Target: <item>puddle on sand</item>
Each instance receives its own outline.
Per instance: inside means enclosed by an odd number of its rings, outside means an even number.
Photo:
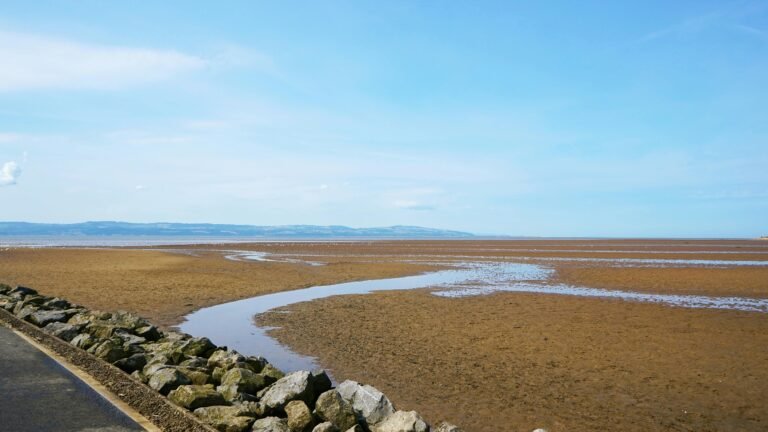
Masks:
[[[323,266],[327,263],[322,262],[302,260],[284,257],[280,255],[264,252],[242,251],[225,251],[230,254],[225,255],[225,259],[236,261],[248,261],[271,262],[291,263],[300,264],[304,264],[312,266]]]
[[[434,263],[453,266],[457,268],[413,276],[386,279],[361,281],[314,287],[265,295],[205,308],[186,316],[186,321],[179,326],[181,331],[197,336],[206,336],[219,345],[225,345],[247,355],[261,355],[283,371],[308,370],[318,368],[315,358],[297,354],[267,335],[268,328],[255,325],[253,316],[287,305],[338,295],[363,294],[375,291],[400,290],[435,287],[434,295],[449,297],[462,297],[504,291],[611,298],[633,301],[658,303],[681,307],[730,309],[768,313],[768,299],[651,294],[626,291],[597,289],[545,283],[554,271],[546,266],[530,263],[500,262],[471,262],[467,263]]]

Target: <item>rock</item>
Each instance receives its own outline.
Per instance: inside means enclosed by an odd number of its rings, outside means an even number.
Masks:
[[[346,430],[354,426],[357,422],[356,415],[350,403],[344,400],[336,390],[329,390],[320,395],[315,404],[315,413],[323,420],[331,422],[335,426],[342,430]]]
[[[222,432],[242,432],[248,430],[255,420],[255,417],[247,410],[237,406],[211,406],[207,407],[195,409],[194,413],[202,422],[207,424]]]
[[[18,303],[19,302],[11,298],[2,298],[4,299],[0,299],[0,307],[1,307],[5,310],[10,312],[11,311],[15,308]]]
[[[330,422],[324,422],[319,424],[312,429],[312,432],[339,432],[339,429]]]
[[[364,426],[370,426],[378,423],[388,416],[395,412],[393,405],[385,395],[375,388],[369,385],[362,385],[354,381],[348,380],[341,383],[336,390],[338,391],[342,398],[351,404],[354,411],[360,424]]]
[[[286,405],[284,409],[287,415],[288,426],[291,432],[308,432],[314,423],[314,420],[312,414],[306,404],[302,401],[291,401]]]
[[[125,358],[118,360],[113,363],[115,366],[129,374],[135,371],[139,371],[143,369],[147,362],[146,354],[138,353]]]
[[[199,408],[218,405],[225,405],[226,403],[222,395],[214,390],[212,385],[182,385],[169,392],[168,396],[169,400],[177,405],[193,411]]]
[[[146,384],[148,380],[138,369],[130,374],[133,378],[145,384]]]
[[[38,295],[37,291],[33,289],[21,286],[18,286],[8,292],[9,296],[15,297],[23,299],[25,297],[29,295]]]
[[[60,311],[51,311],[41,310],[34,313],[29,316],[28,320],[39,327],[44,327],[49,324],[55,322],[64,322],[69,318],[66,312]]]
[[[365,432],[363,428],[358,424],[356,424],[356,425],[350,428],[346,431],[344,432]]]
[[[14,310],[15,314],[18,318],[23,320],[28,321],[32,314],[38,311],[38,307],[31,305],[24,306],[17,311],[16,312],[16,308],[19,308],[20,302]]]
[[[202,357],[193,357],[179,363],[179,366],[191,368],[207,368],[207,359]]]
[[[12,287],[6,284],[0,283],[0,294],[4,295],[8,293],[12,290]]]
[[[207,374],[204,369],[200,369],[184,367],[179,366],[177,369],[183,374],[188,377],[193,384],[198,385],[212,384],[210,375]]]
[[[91,323],[95,319],[91,312],[83,311],[77,313],[70,318],[67,323],[75,325],[86,325]]]
[[[70,342],[70,344],[76,347],[81,349],[86,350],[93,346],[96,341],[91,335],[86,333],[82,333],[74,337]]]
[[[428,432],[430,428],[428,424],[414,411],[396,411],[396,412],[388,416],[381,422],[371,427],[371,432]]]
[[[94,320],[89,323],[86,327],[86,331],[93,336],[98,339],[107,339],[113,336],[115,330],[123,328],[106,321]]]
[[[260,373],[263,369],[268,363],[263,357],[247,356],[245,362],[249,369],[256,373]]]
[[[312,372],[311,377],[313,388],[316,394],[321,394],[329,390],[333,387],[332,382],[327,373],[323,370],[317,370]]]
[[[290,432],[287,424],[287,420],[276,417],[267,417],[262,419],[261,419],[254,422],[251,430],[254,432]]]
[[[155,341],[159,340],[162,336],[160,332],[155,326],[151,325],[145,325],[139,327],[135,329],[135,334],[146,339],[150,341]]]
[[[245,357],[236,352],[220,349],[213,351],[208,360],[208,367],[220,367],[226,370],[230,369],[232,367],[237,363],[245,363]]]
[[[79,332],[82,328],[82,326],[69,324],[60,322],[52,322],[44,327],[43,331],[68,342],[72,341],[76,337],[79,335]]]
[[[122,328],[118,328],[114,330],[113,335],[122,339],[125,345],[138,345],[146,343],[148,341],[144,338],[131,333],[127,330]]]
[[[128,356],[128,354],[123,347],[121,342],[118,338],[117,340],[110,339],[101,343],[93,350],[93,354],[102,359],[110,363],[113,363]]]
[[[547,430],[542,428],[538,428],[534,430],[532,431],[534,432],[547,432]]]
[[[463,430],[456,426],[452,424],[445,422],[441,422],[434,430],[434,432],[463,432]]]
[[[222,367],[215,367],[211,373],[211,377],[214,383],[216,383],[220,384],[223,376],[226,372],[226,369]]]
[[[285,376],[274,383],[263,395],[261,399],[262,404],[270,411],[278,411],[283,409],[288,402],[295,400],[301,400],[311,406],[314,398],[313,390],[310,379],[311,375],[306,371],[297,371]]]
[[[221,393],[225,399],[230,402],[236,402],[253,401],[257,400],[257,397],[253,395],[239,391],[238,386],[234,385],[220,385],[216,388],[219,393]]]
[[[116,324],[117,326],[133,331],[138,328],[149,324],[145,319],[138,316],[132,313],[125,311],[118,311],[113,313],[108,320]]]
[[[172,390],[182,385],[188,385],[192,382],[185,376],[177,370],[173,368],[165,368],[157,371],[149,377],[148,386],[165,395],[166,395]]]
[[[66,309],[70,308],[71,304],[67,301],[63,299],[57,298],[53,298],[43,303],[43,307],[44,306],[51,309]]]
[[[285,374],[268,362],[262,369],[259,373],[264,376],[269,384],[273,383],[284,377]]]
[[[224,373],[220,380],[222,386],[235,386],[238,388],[238,392],[251,394],[255,395],[258,391],[266,387],[267,385],[265,377],[257,374],[248,369],[240,368],[232,368]]]
[[[188,356],[193,357],[207,357],[217,348],[209,339],[205,337],[199,338],[193,338],[186,341],[180,348],[183,353]]]

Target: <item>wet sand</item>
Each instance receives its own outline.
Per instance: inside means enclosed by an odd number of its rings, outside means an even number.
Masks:
[[[349,378],[374,384],[391,397],[397,405],[414,409],[431,419],[447,418],[471,431],[527,431],[542,426],[553,432],[607,430],[632,431],[765,431],[768,423],[768,318],[765,314],[681,308],[631,302],[565,296],[504,293],[459,299],[441,298],[419,290],[335,297],[289,306],[290,313],[268,313],[259,319],[260,324],[282,327],[271,334],[301,353],[315,355],[340,379]]]
[[[0,251],[0,282],[30,286],[47,295],[62,297],[93,309],[132,311],[148,318],[155,323],[165,326],[177,325],[185,315],[199,308],[263,294],[318,285],[365,279],[394,277],[419,273],[433,267],[401,263],[363,263],[339,261],[320,267],[288,263],[232,261],[224,258],[225,254],[213,251],[214,247],[196,249],[193,255],[185,251],[118,249],[15,249]]]
[[[505,293],[457,299],[435,297],[425,290],[336,297],[290,306],[291,314],[266,314],[261,322],[283,327],[273,334],[300,353],[318,356],[321,364],[333,370],[337,378],[351,378],[381,387],[398,405],[422,412],[431,419],[448,418],[471,431],[526,431],[545,426],[551,431],[608,430],[766,430],[768,426],[768,314],[676,308],[661,305],[568,296]],[[261,294],[316,285],[406,275],[434,268],[431,263],[453,261],[584,258],[700,259],[768,261],[768,243],[757,241],[528,240],[524,241],[487,241],[271,243],[139,249],[15,249],[0,251],[0,281],[30,285],[47,294],[59,295],[93,308],[132,310],[165,325],[176,324],[185,313],[206,306]],[[768,267],[613,267],[602,261],[540,261],[555,269],[555,282],[594,287],[662,293],[681,293],[768,298]],[[276,252],[280,257],[325,262],[325,267],[295,263],[230,261],[218,249]]]

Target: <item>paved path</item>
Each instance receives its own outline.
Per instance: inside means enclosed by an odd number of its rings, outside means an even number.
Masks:
[[[28,432],[54,431],[59,432],[79,431],[84,432],[118,432],[141,431],[145,430],[59,364],[21,338],[8,328],[0,325],[0,431]]]

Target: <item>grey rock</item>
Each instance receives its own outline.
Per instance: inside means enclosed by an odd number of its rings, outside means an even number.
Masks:
[[[44,327],[43,331],[59,338],[68,342],[70,342],[79,335],[79,332],[82,328],[82,326],[69,324],[60,322],[52,322]]]
[[[90,334],[85,333],[81,333],[73,338],[70,342],[70,344],[76,347],[81,349],[86,350],[93,346],[96,341]]]
[[[169,392],[168,396],[169,400],[175,404],[193,411],[199,408],[226,404],[226,402],[221,394],[215,391],[211,385],[182,385]]]
[[[270,384],[275,382],[285,376],[285,374],[271,364],[267,362],[259,373],[266,378],[266,381]]]
[[[20,302],[14,310],[15,315],[20,319],[28,321],[32,314],[38,311],[38,307],[31,305],[24,306],[19,309]]]
[[[145,325],[139,327],[135,329],[135,334],[146,339],[150,341],[155,341],[159,340],[162,336],[162,334],[155,326],[151,325]]]
[[[310,379],[310,373],[306,371],[298,371],[285,376],[270,386],[261,398],[261,401],[266,408],[271,411],[282,410],[288,402],[295,400],[301,400],[310,405],[312,404],[314,397],[312,386]]]
[[[207,359],[202,357],[193,357],[179,363],[179,366],[191,368],[207,368]]]
[[[101,343],[93,350],[93,354],[102,359],[110,363],[113,363],[128,356],[128,354],[122,345],[121,341],[119,339],[115,340],[110,339]]]
[[[363,427],[358,424],[356,424],[356,425],[350,428],[346,431],[344,432],[365,432],[363,428]]]
[[[328,390],[319,396],[315,405],[315,412],[320,419],[331,422],[335,426],[342,430],[346,430],[354,426],[357,422],[356,414],[353,409],[350,403],[344,400],[336,390]]]
[[[129,374],[135,371],[141,371],[147,363],[146,355],[141,353],[137,353],[130,356],[126,358],[120,359],[113,363],[115,366]]]
[[[290,432],[287,424],[287,420],[276,417],[267,417],[262,419],[257,420],[253,423],[251,431],[255,432]]]
[[[237,363],[245,363],[245,357],[236,352],[222,349],[219,349],[212,352],[208,360],[208,367],[220,367],[224,369],[229,369],[233,367]]]
[[[70,308],[71,304],[67,301],[63,299],[59,298],[53,298],[43,303],[43,306],[47,308],[56,309],[66,309]]]
[[[244,393],[255,394],[260,390],[266,387],[267,383],[264,376],[255,373],[248,369],[240,368],[232,368],[225,372],[220,379],[221,385],[226,386],[235,386],[238,388],[238,392]]]
[[[17,286],[8,292],[8,295],[19,298],[23,298],[29,295],[36,295],[38,294],[36,290],[26,287],[21,286]]]
[[[207,357],[217,348],[209,339],[205,337],[199,338],[192,338],[184,342],[180,348],[183,353],[187,356],[194,357]]]
[[[342,398],[351,404],[359,422],[364,426],[370,426],[378,423],[388,416],[395,412],[393,405],[385,395],[375,388],[369,385],[362,385],[354,381],[348,380],[341,383],[336,390],[338,391]]]
[[[371,432],[429,432],[429,425],[414,411],[396,411],[396,412],[388,416],[381,422],[371,427]]]
[[[66,321],[69,317],[67,313],[63,311],[53,311],[41,310],[34,313],[29,316],[28,320],[39,327],[44,327],[49,324],[55,322],[62,322]]]
[[[165,368],[159,370],[150,376],[148,383],[149,386],[162,394],[166,395],[171,391],[182,385],[187,385],[191,384],[191,381],[177,370],[173,368]]]
[[[221,432],[243,432],[249,430],[256,418],[244,414],[241,408],[234,406],[208,406],[210,407],[199,408],[194,410],[194,414],[204,423],[211,426]]]

